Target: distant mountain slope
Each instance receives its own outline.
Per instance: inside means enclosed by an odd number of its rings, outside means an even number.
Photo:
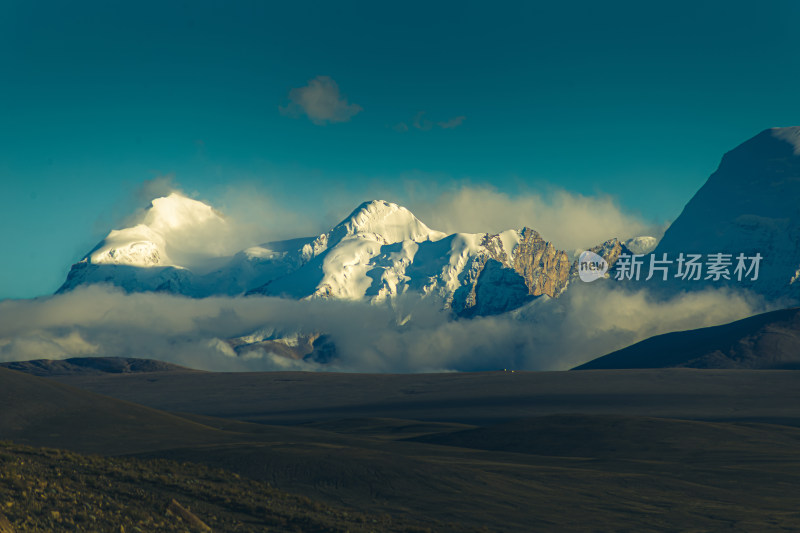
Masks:
[[[686,367],[692,368],[751,369],[800,369],[800,308],[792,308],[761,314],[731,323],[718,326],[658,335],[576,367],[575,370]]]
[[[725,286],[737,289],[749,289],[771,300],[800,297],[800,169],[800,127],[769,128],[725,154],[718,168],[686,205],[679,217],[670,225],[652,255],[659,260],[666,254],[668,260],[677,261],[681,254],[701,254],[705,264],[711,254],[730,254],[729,279],[706,280],[708,271],[704,269],[700,280],[676,279],[678,265],[673,262],[670,283],[662,282],[660,274],[649,285],[655,288],[667,287],[670,292]],[[748,258],[761,254],[758,277],[743,275],[741,281],[734,273],[739,253]]]
[[[114,374],[121,373],[156,372],[187,371],[197,371],[187,368],[160,361],[147,359],[110,357],[83,357],[58,360],[41,359],[37,360],[0,363],[0,367],[6,368],[38,376],[90,375],[110,373]]]

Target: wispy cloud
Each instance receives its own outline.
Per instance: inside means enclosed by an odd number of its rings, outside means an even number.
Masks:
[[[290,102],[286,107],[279,106],[280,113],[289,116],[298,117],[304,114],[315,124],[322,125],[329,123],[346,122],[363,110],[361,106],[349,103],[341,94],[337,83],[328,76],[318,76],[308,82],[306,86],[291,89],[288,96]]]
[[[524,192],[509,194],[488,186],[463,185],[455,189],[432,194],[430,186],[421,182],[407,181],[408,197],[406,205],[418,218],[431,227],[447,233],[464,232],[469,233],[498,232],[510,229],[520,229],[525,226],[535,229],[547,240],[552,241],[559,249],[570,251],[592,247],[614,237],[625,239],[637,236],[649,235],[660,238],[664,228],[654,226],[641,218],[622,209],[613,197],[606,195],[586,196],[561,189],[552,189],[541,192]]]
[[[453,129],[462,125],[467,116],[462,115],[454,117],[448,120],[435,122],[426,117],[426,111],[420,111],[411,119],[410,126],[405,122],[396,123],[392,128],[396,131],[402,133],[407,132],[412,128],[422,131],[429,131],[436,127],[443,129]]]
[[[437,122],[437,125],[443,129],[452,129],[457,127],[461,125],[467,117],[463,116],[458,116],[442,122]]]
[[[433,122],[429,120],[424,117],[426,113],[425,111],[419,111],[415,116],[412,123],[414,128],[419,129],[417,130],[427,131],[433,128]]]

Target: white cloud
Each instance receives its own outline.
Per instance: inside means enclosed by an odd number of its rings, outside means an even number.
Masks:
[[[426,111],[419,111],[415,116],[412,122],[413,127],[423,131],[427,131],[433,128],[433,122],[425,118],[424,118]]]
[[[557,358],[549,361],[553,370],[570,368],[655,335],[723,324],[769,310],[761,298],[748,293],[717,289],[681,293],[665,299],[655,296],[646,289],[628,290],[610,283],[580,283],[570,287],[562,298],[555,300],[556,308],[551,312],[538,314],[533,317],[535,325],[533,329],[539,349],[559,354]]]
[[[437,125],[443,129],[452,129],[457,127],[461,125],[467,117],[463,116],[458,116],[442,122],[437,122]]]
[[[338,85],[334,80],[327,76],[318,76],[308,82],[306,86],[291,89],[288,95],[290,102],[286,107],[278,107],[281,113],[290,116],[297,117],[304,113],[314,124],[323,125],[327,123],[346,122],[364,109],[360,105],[348,103],[347,99],[341,96]]]
[[[474,233],[503,231],[509,229],[520,229],[525,226],[533,228],[559,248],[568,251],[592,247],[614,237],[622,239],[644,235],[661,236],[663,229],[656,227],[637,216],[623,211],[611,195],[586,196],[559,189],[552,189],[545,193],[522,193],[511,195],[487,186],[462,186],[454,190],[431,195],[429,185],[409,180],[408,187],[410,191],[407,206],[418,218],[431,227],[448,233],[461,232]]]
[[[465,116],[457,116],[445,121],[434,122],[426,118],[426,111],[419,111],[414,117],[411,122],[411,126],[417,130],[428,131],[432,129],[436,126],[443,129],[453,129],[461,125],[467,117]],[[409,127],[404,121],[393,126],[394,131],[405,132],[409,131]]]
[[[271,241],[313,236],[317,235],[329,229],[330,217],[320,213],[321,205],[308,206],[306,201],[298,208],[292,207],[297,198],[275,195],[257,183],[238,183],[229,187],[213,202],[224,214],[232,229],[233,235],[228,236],[230,247],[238,251],[247,247]]]
[[[705,291],[657,301],[644,291],[628,292],[597,283],[576,285],[558,300],[537,300],[532,307],[518,314],[453,321],[434,300],[408,297],[377,307],[355,302],[329,301],[297,301],[263,297],[191,299],[164,294],[127,294],[104,286],[81,287],[70,293],[41,299],[0,302],[0,361],[93,355],[154,358],[202,369],[225,371],[298,369],[303,370],[378,372],[464,371],[509,368],[537,370],[565,369],[659,333],[725,323],[764,310],[762,305],[745,295],[724,291]],[[338,360],[333,366],[306,361],[290,361],[268,352],[252,352],[246,357],[235,356],[222,340],[250,333],[267,325],[283,331],[328,332],[337,347]],[[409,313],[413,320],[402,326],[396,325]]]

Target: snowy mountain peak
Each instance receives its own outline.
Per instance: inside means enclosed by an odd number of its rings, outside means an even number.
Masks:
[[[786,142],[792,146],[794,155],[800,155],[800,127],[784,127],[782,128],[772,128],[771,130],[772,136]]]
[[[348,236],[366,236],[374,239],[383,244],[395,243],[408,240],[419,242],[430,240],[435,241],[445,237],[444,233],[432,230],[414,216],[408,209],[393,203],[380,200],[373,200],[361,204],[344,220],[331,230],[328,240],[329,244],[337,243]]]
[[[95,264],[121,264],[142,267],[161,266],[173,264],[166,253],[164,238],[145,224],[140,224],[133,227],[120,230],[114,230],[83,260]]]
[[[658,241],[655,237],[649,236],[639,236],[630,239],[624,242],[624,246],[631,252],[635,254],[648,254],[656,248]]]
[[[139,222],[130,227],[112,231],[83,261],[95,264],[104,264],[127,265],[141,267],[167,266],[180,267],[170,256],[169,250],[181,255],[181,250],[185,247],[186,233],[224,226],[226,221],[211,206],[174,192],[167,196],[152,200],[151,205],[138,218]]]

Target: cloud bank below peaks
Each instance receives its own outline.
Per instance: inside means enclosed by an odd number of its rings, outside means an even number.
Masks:
[[[505,368],[532,370],[563,370],[656,334],[724,323],[765,310],[759,302],[747,295],[721,291],[705,291],[657,301],[644,291],[630,292],[612,288],[607,284],[580,284],[555,301],[543,297],[513,314],[454,321],[432,298],[401,297],[389,304],[376,306],[358,302],[315,300],[299,301],[265,297],[232,298],[212,297],[199,300],[159,293],[127,294],[107,286],[83,286],[69,293],[32,300],[8,300],[0,302],[0,361],[83,356],[111,356],[152,358],[200,369],[223,371],[286,370],[370,372],[418,372],[495,370]],[[336,359],[330,363],[291,359],[262,348],[238,356],[227,341],[266,328],[287,333],[326,333],[336,347]]]

